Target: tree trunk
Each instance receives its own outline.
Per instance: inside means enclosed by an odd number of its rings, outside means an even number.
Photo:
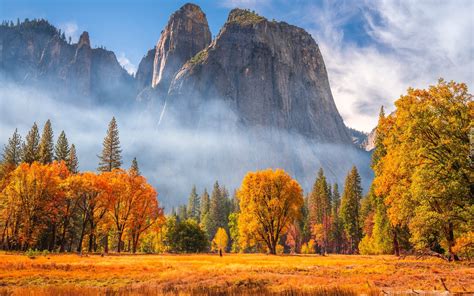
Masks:
[[[449,222],[446,231],[446,237],[448,245],[448,260],[451,261],[459,261],[459,257],[454,253],[453,254],[452,247],[453,247],[455,242],[454,237],[454,227],[452,223],[453,222]]]
[[[94,229],[95,231],[94,222],[91,220],[89,221],[90,225],[90,230],[89,241],[89,245],[88,252],[93,252],[94,246],[94,242],[95,238]]]
[[[104,249],[104,253],[107,254],[108,254],[108,234],[107,232],[105,236]]]
[[[117,252],[120,253],[121,251],[122,239],[121,241],[122,235],[122,231],[119,231],[117,236],[118,236]]]
[[[393,230],[393,245],[394,253],[397,257],[400,256],[399,244],[398,239],[397,229],[395,227]]]

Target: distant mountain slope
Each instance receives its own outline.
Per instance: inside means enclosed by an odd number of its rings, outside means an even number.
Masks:
[[[49,89],[54,89],[59,92],[79,97],[94,97],[96,102],[102,103],[109,102],[120,104],[134,96],[135,86],[135,81],[119,64],[114,53],[102,48],[91,48],[88,32],[83,32],[77,44],[70,44],[62,33],[45,20],[26,20],[13,26],[4,24],[0,26],[0,72],[7,78],[22,84],[35,85]]]

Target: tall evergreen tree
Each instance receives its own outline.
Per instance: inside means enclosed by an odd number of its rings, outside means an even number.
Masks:
[[[115,117],[113,117],[109,124],[106,136],[103,142],[103,148],[102,153],[99,157],[99,164],[98,171],[103,172],[112,171],[113,169],[120,168],[122,163],[121,158],[121,153],[119,135],[118,128],[116,122]]]
[[[361,239],[361,226],[359,221],[360,207],[360,203],[362,195],[361,179],[356,167],[354,166],[351,170],[346,178],[345,183],[344,190],[341,202],[341,210],[340,208],[341,219],[345,233],[349,241],[349,252],[352,253],[357,252],[358,245]]]
[[[331,233],[330,238],[331,236],[332,246],[333,246],[332,251],[335,253],[340,253],[342,249],[343,241],[343,231],[342,222],[340,216],[340,203],[341,203],[339,191],[337,182],[332,186],[332,201],[331,214],[332,220]]]
[[[26,141],[23,145],[22,150],[22,162],[29,163],[31,164],[35,161],[39,161],[39,131],[36,122],[35,122],[32,127],[28,133],[26,137]]]
[[[227,221],[226,205],[224,197],[222,193],[222,190],[217,180],[214,185],[210,200],[209,212],[210,224],[210,228],[208,229],[210,237],[213,238],[218,228],[221,227],[226,229],[228,228]]]
[[[311,225],[318,224],[322,224],[324,219],[329,216],[331,211],[331,207],[330,194],[327,181],[322,168],[320,168],[308,201],[309,211],[309,217]]]
[[[210,198],[206,188],[205,188],[203,193],[200,199],[201,202],[200,207],[200,219],[202,222],[204,214],[208,214],[210,205]]]
[[[78,167],[79,166],[78,161],[75,145],[73,144],[72,144],[70,149],[68,158],[67,159],[67,165],[70,172],[74,174],[77,174],[79,170]]]
[[[204,191],[201,197],[200,214],[200,225],[207,235],[209,239],[210,239],[214,238],[210,236],[210,231],[213,227],[213,225],[210,218],[210,212],[209,214],[210,206],[210,198],[206,188]]]
[[[55,153],[55,160],[58,161],[62,161],[67,162],[70,154],[70,150],[68,142],[66,135],[64,131],[61,131],[54,149]]]
[[[43,130],[39,146],[39,157],[40,162],[44,164],[48,164],[52,162],[54,157],[53,152],[53,146],[54,148],[53,139],[53,132],[50,120],[48,119],[45,124]]]
[[[136,174],[137,175],[141,175],[141,173],[139,169],[138,164],[136,157],[134,157],[132,161],[131,168],[130,166],[130,171]]]
[[[2,155],[2,161],[3,165],[9,165],[13,167],[18,165],[21,161],[21,137],[18,132],[16,128],[11,138],[8,139],[8,144],[4,146],[4,147]]]
[[[196,187],[195,184],[192,188],[188,201],[187,212],[188,217],[194,219],[198,222],[199,222],[200,216],[200,203],[199,196],[198,196]]]

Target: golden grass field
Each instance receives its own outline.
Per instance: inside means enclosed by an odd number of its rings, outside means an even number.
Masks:
[[[194,255],[112,255],[102,257],[98,255],[81,256],[72,254],[68,255],[49,255],[30,258],[25,255],[0,253],[0,295],[94,295],[98,294],[119,295],[234,295],[250,294],[269,295],[376,295],[398,292],[404,293],[425,291],[438,292],[450,291],[465,294],[470,291],[474,291],[474,264],[468,262],[450,263],[434,258],[417,259],[413,256],[400,259],[393,256],[305,255],[293,256],[273,256],[261,254],[226,254],[221,258],[214,254]]]

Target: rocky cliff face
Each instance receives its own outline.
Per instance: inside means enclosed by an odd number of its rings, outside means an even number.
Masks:
[[[211,35],[206,17],[199,7],[193,4],[186,4],[173,14],[170,18],[167,25],[163,31],[160,39],[157,44],[153,66],[152,87],[163,90],[166,92],[176,72],[181,68],[183,64],[197,53],[208,46],[211,41]]]
[[[136,78],[137,83],[137,87],[140,91],[141,90],[148,86],[151,86],[153,77],[153,67],[156,51],[155,47],[154,49],[149,50],[145,56],[142,59],[139,64],[135,78]]]
[[[89,35],[86,31],[81,35],[77,44],[68,43],[58,30],[44,20],[34,20],[11,26],[1,25],[0,30],[0,71],[5,77],[24,84],[34,84],[46,88],[53,89],[57,92],[66,93],[76,97],[95,97],[100,102],[113,101],[117,104],[133,97],[134,85],[134,80],[119,64],[113,52],[100,48],[91,48]]]
[[[368,135],[364,142],[361,145],[362,148],[367,151],[372,151],[374,148],[375,150],[375,141],[377,133],[376,132],[376,128],[374,128]]]
[[[217,37],[208,48],[200,52],[186,63],[176,76],[169,91],[170,100],[181,105],[186,105],[189,110],[199,110],[200,103],[211,100],[223,100],[235,110],[244,124],[255,126],[267,126],[297,133],[310,138],[327,142],[352,144],[351,138],[337,110],[330,89],[325,65],[317,44],[305,30],[282,22],[273,22],[246,10],[234,9],[230,14],[227,21]]]

